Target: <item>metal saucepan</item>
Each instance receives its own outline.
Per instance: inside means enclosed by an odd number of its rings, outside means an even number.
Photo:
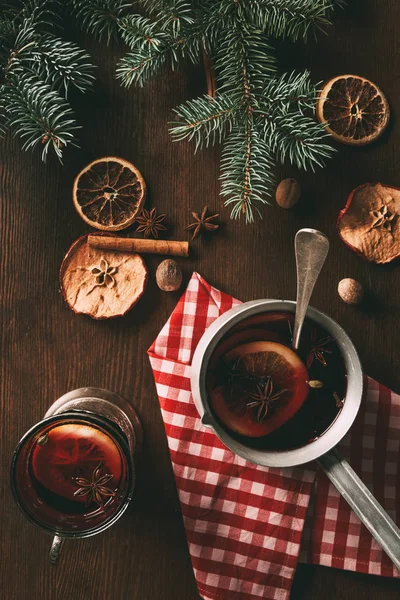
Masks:
[[[306,463],[316,459],[329,478],[385,551],[400,571],[400,530],[335,447],[349,430],[359,410],[363,389],[363,377],[361,365],[355,347],[343,328],[327,315],[311,307],[307,309],[306,317],[325,329],[335,339],[344,359],[347,376],[347,389],[343,408],[332,425],[322,436],[302,447],[285,451],[275,451],[256,449],[247,446],[231,436],[227,430],[223,428],[214,416],[208,400],[206,388],[206,375],[210,358],[221,338],[233,327],[246,318],[262,313],[287,311],[295,313],[296,302],[276,300],[255,300],[236,306],[216,319],[206,331],[200,341],[195,351],[192,364],[191,387],[194,401],[204,426],[211,428],[223,443],[236,454],[256,464],[271,467],[290,467]]]

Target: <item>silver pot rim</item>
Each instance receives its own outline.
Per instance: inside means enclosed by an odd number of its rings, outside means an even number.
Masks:
[[[250,448],[233,437],[220,424],[213,415],[208,400],[205,383],[208,363],[215,348],[223,336],[234,326],[244,319],[265,312],[285,311],[294,313],[296,303],[292,301],[261,299],[244,303],[229,310],[216,319],[204,333],[194,353],[191,369],[191,387],[193,399],[204,426],[211,428],[225,446],[241,457],[259,465],[271,467],[287,467],[307,463],[326,453],[342,439],[351,426],[359,410],[363,389],[363,377],[361,363],[352,341],[342,327],[328,315],[312,307],[308,308],[306,316],[321,326],[334,337],[344,358],[347,377],[347,387],[344,405],[337,418],[326,432],[319,438],[303,447],[284,451],[273,451]]]

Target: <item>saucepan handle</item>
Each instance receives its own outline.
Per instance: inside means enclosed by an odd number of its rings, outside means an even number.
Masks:
[[[319,458],[318,462],[337,489],[393,562],[397,569],[400,570],[400,530],[345,459],[335,448],[334,448]]]
[[[52,544],[49,555],[49,560],[50,564],[54,565],[56,564],[61,553],[62,547],[64,542],[63,538],[57,535],[55,535],[53,539]]]

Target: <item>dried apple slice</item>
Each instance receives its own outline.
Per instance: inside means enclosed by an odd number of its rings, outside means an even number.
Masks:
[[[65,300],[74,312],[80,314],[85,314],[95,319],[104,319],[122,316],[136,304],[144,293],[147,283],[147,268],[140,255],[127,252],[115,252],[91,247],[87,242],[87,234],[74,242],[68,251],[62,263],[60,271],[60,279],[61,289]],[[105,235],[100,233],[90,235]]]
[[[216,415],[229,430],[250,437],[257,437],[264,436],[276,430],[289,420],[302,406],[309,392],[309,387],[307,383],[308,375],[307,370],[297,354],[287,347],[279,343],[267,341],[259,341],[240,345],[229,352],[225,357],[228,363],[235,362],[236,369],[241,373],[264,379],[265,385],[261,386],[255,385],[254,389],[250,392],[239,387],[234,389],[234,393],[231,397],[224,387],[216,387],[210,394],[211,405]]]
[[[338,232],[345,244],[358,254],[369,261],[380,264],[387,263],[399,258],[400,254],[400,189],[380,184],[366,183],[356,188],[350,193],[346,205],[339,215],[337,223]]]

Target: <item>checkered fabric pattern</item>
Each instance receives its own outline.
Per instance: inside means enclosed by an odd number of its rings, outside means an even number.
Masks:
[[[339,446],[341,453],[347,458],[354,469],[395,522],[400,524],[400,396],[392,392],[386,387],[365,376],[365,392],[359,413],[352,427]],[[300,557],[300,561],[384,576],[400,577],[400,573],[335,488],[322,473],[318,473],[307,516]]]
[[[195,272],[189,284],[168,321],[148,352],[153,370],[172,461],[192,563],[200,595],[206,600],[252,600],[259,599],[284,600],[289,597],[291,585],[300,554],[303,561],[372,573],[399,576],[390,562],[322,473],[316,474],[314,465],[284,469],[271,469],[251,464],[228,450],[211,431],[202,426],[190,393],[190,364],[197,344],[206,329],[218,316],[239,302],[214,288]],[[400,489],[400,476],[396,462],[400,441],[400,397],[368,379],[365,407],[342,446],[353,465],[392,516],[400,521],[400,506],[396,515],[395,491]],[[302,533],[307,516],[306,533],[302,543]]]

